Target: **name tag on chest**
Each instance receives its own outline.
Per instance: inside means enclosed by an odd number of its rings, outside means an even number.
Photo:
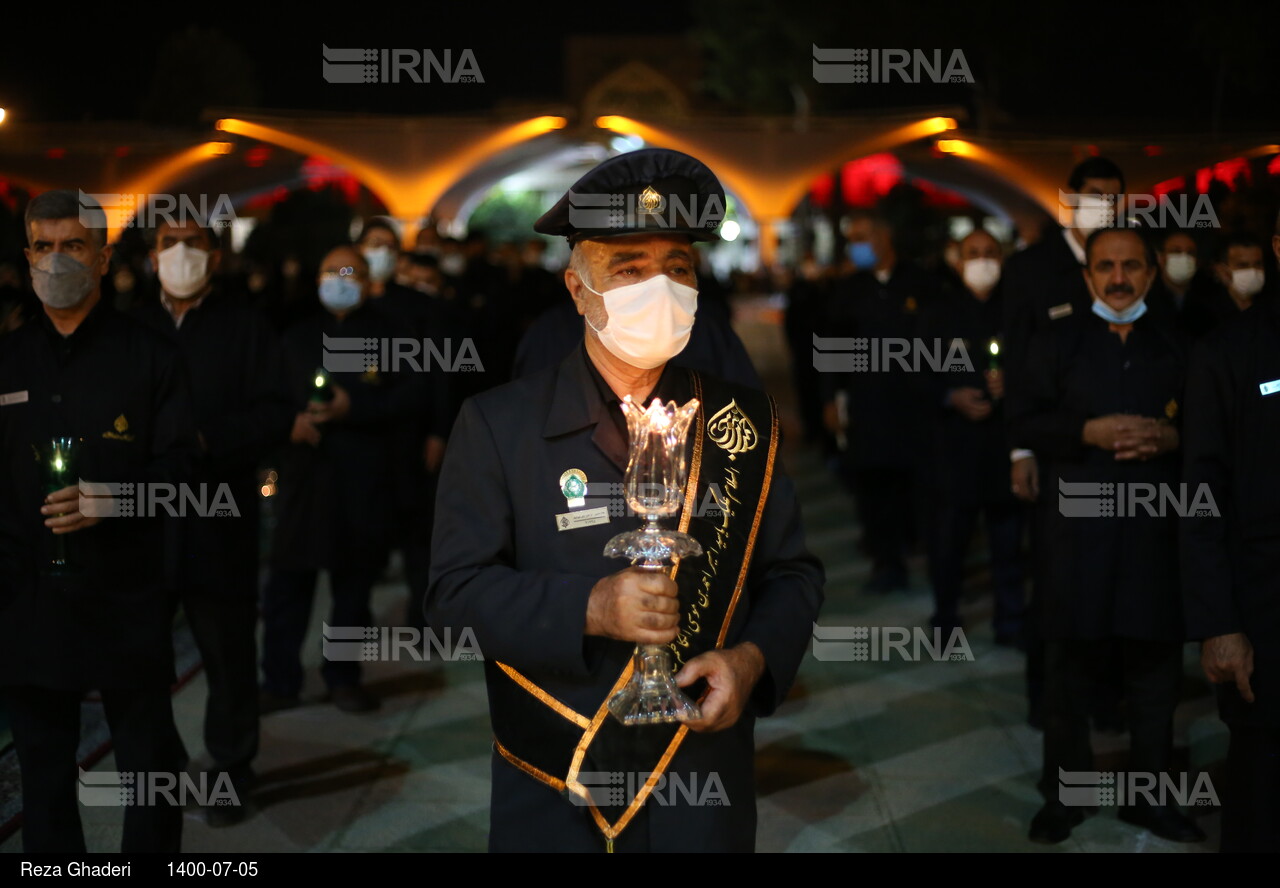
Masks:
[[[596,508],[581,511],[561,513],[555,516],[557,530],[564,531],[603,524],[610,522],[608,506],[603,506]]]
[[[1267,396],[1280,392],[1280,379],[1279,379],[1268,382],[1260,383],[1259,386],[1260,392],[1262,396]]]
[[[0,406],[8,406],[8,405],[28,402],[30,393],[26,390],[3,394],[0,394]]]

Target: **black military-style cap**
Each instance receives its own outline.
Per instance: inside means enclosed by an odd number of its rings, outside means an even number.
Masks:
[[[689,155],[669,149],[651,148],[630,152],[605,160],[580,178],[560,200],[533,225],[537,233],[566,237],[572,245],[580,240],[644,233],[655,234],[683,234],[700,241],[720,240],[717,230],[725,215],[725,191],[716,176],[704,163]]]

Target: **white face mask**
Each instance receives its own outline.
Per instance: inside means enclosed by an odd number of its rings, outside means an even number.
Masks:
[[[1250,268],[1248,269],[1236,269],[1231,272],[1231,289],[1242,297],[1251,297],[1256,294],[1262,289],[1265,279],[1263,270]]]
[[[389,279],[395,269],[397,257],[390,247],[384,246],[363,248],[362,253],[369,266],[369,276],[372,281],[380,283]]]
[[[208,282],[208,265],[210,256],[208,252],[179,243],[158,253],[158,266],[157,271],[162,288],[169,295],[178,299],[187,299],[201,291]]]
[[[1116,225],[1116,216],[1114,204],[1107,196],[1093,194],[1080,194],[1079,202],[1074,211],[1073,221],[1074,227],[1081,230],[1085,236],[1096,230]]]
[[[674,281],[666,275],[659,275],[643,281],[600,293],[583,282],[587,289],[603,298],[608,320],[603,331],[591,326],[599,336],[601,343],[615,356],[633,366],[644,369],[651,369],[662,365],[681,352],[688,343],[697,310],[697,290]]]
[[[962,276],[965,283],[969,288],[977,292],[987,292],[1000,280],[1001,268],[998,260],[991,258],[976,258],[966,260],[962,267]]]
[[[1169,279],[1176,284],[1183,284],[1191,280],[1196,271],[1196,258],[1188,253],[1171,253],[1166,256],[1165,267],[1165,272]]]

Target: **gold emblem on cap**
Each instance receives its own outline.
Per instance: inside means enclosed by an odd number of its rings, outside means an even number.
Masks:
[[[123,433],[128,430],[128,423],[126,417],[121,413],[114,421],[113,425],[116,432]]]
[[[1175,418],[1178,412],[1178,404],[1176,399],[1171,398],[1165,406],[1165,416],[1171,420]]]
[[[639,213],[654,215],[661,213],[665,208],[665,198],[656,190],[650,185],[645,188],[639,195],[637,201]]]
[[[748,452],[756,447],[759,442],[759,434],[753,423],[737,405],[735,400],[731,400],[726,406],[709,418],[707,425],[707,433],[712,442],[729,453],[729,460],[735,460],[736,454]]]

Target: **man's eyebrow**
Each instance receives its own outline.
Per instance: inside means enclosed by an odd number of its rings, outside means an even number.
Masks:
[[[51,245],[52,241],[42,239],[38,239],[32,243],[32,247],[35,248],[47,247]]]
[[[613,255],[608,262],[608,268],[612,268],[618,265],[630,262],[636,259],[643,258],[648,254],[643,251],[634,250],[630,251],[624,251]]]
[[[687,261],[692,261],[692,255],[687,249],[676,247],[670,250],[666,255],[666,259],[683,259]]]

